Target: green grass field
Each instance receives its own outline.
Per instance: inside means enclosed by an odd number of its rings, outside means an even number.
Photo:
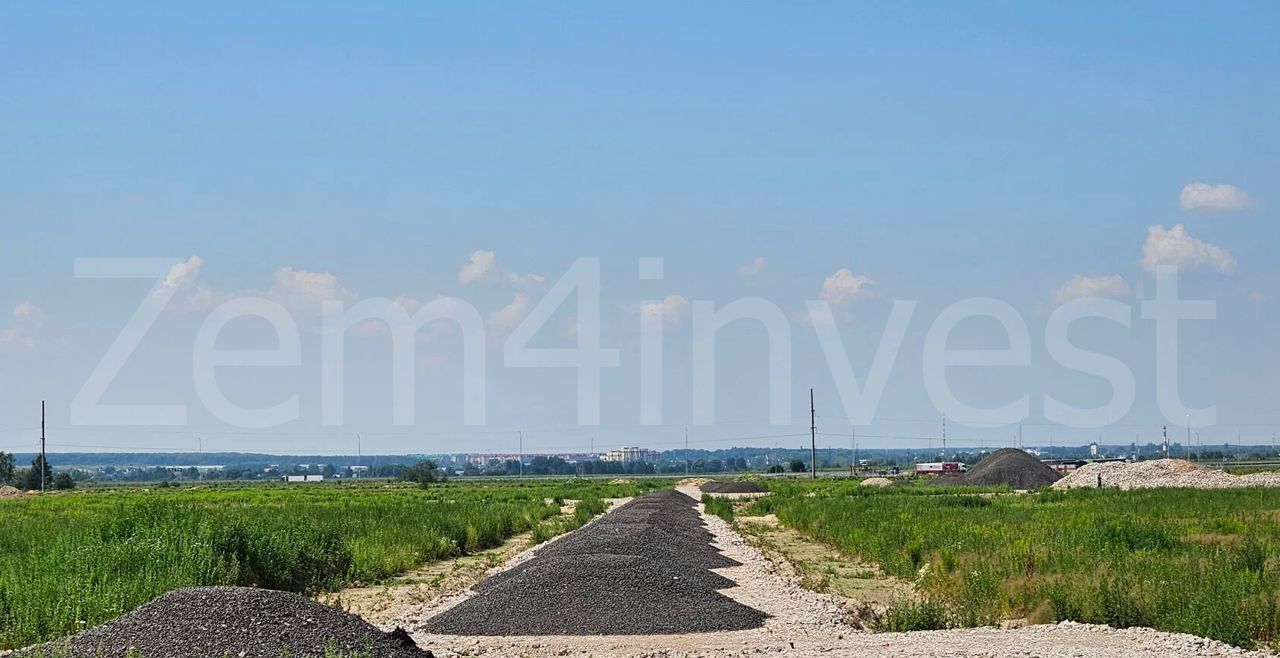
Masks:
[[[600,498],[631,496],[669,483],[656,480],[638,480],[633,484],[609,484],[597,481],[538,480],[436,485],[427,490],[403,485],[361,484],[219,486],[188,489],[138,489],[106,488],[0,502],[0,649],[19,647],[69,634],[118,616],[170,589],[199,585],[248,585],[308,593],[337,588],[349,583],[372,583],[428,562],[493,547],[516,533],[534,529],[539,540],[578,526],[603,509]],[[585,500],[575,517],[549,521],[559,510],[553,499]]]
[[[1026,618],[1033,622],[1078,621],[1191,633],[1243,646],[1277,647],[1280,639],[1280,489],[1194,490],[1099,490],[1047,491],[1031,495],[962,493],[955,488],[917,487],[873,489],[850,483],[775,483],[775,494],[752,505],[747,513],[775,513],[782,522],[845,553],[879,565],[886,573],[915,583],[924,598],[918,602],[904,602],[884,616],[883,627],[892,630],[986,625],[1013,618]]]

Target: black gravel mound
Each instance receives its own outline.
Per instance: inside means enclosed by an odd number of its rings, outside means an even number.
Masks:
[[[1022,450],[1014,448],[1004,448],[990,454],[976,464],[959,478],[959,484],[986,486],[1008,485],[1015,489],[1035,489],[1051,485],[1062,477],[1054,469]]]
[[[193,658],[243,657],[247,658],[324,657],[327,649],[340,655],[355,654],[380,658],[431,658],[433,653],[417,648],[403,630],[388,635],[355,616],[290,593],[241,587],[201,587],[174,590],[119,618],[66,639],[27,649],[14,654],[23,658],[46,657],[124,658],[131,650],[144,658],[182,657]]]
[[[764,493],[768,493],[768,489],[753,481],[742,481],[720,482],[713,481],[705,483],[698,488],[704,493],[731,494]]]
[[[718,590],[732,587],[734,582],[708,569],[739,565],[710,546],[712,535],[703,525],[694,500],[673,490],[643,495],[572,534],[542,547],[531,561],[481,582],[472,598],[426,621],[423,632],[449,635],[610,635],[671,634],[759,628],[768,616],[722,595]]]

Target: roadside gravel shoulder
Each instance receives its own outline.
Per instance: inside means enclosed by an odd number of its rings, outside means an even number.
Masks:
[[[862,632],[844,622],[843,599],[806,590],[791,576],[781,573],[777,567],[720,518],[703,514],[702,519],[714,536],[714,546],[741,565],[714,570],[738,585],[721,591],[726,596],[771,615],[761,629],[674,635],[620,636],[515,636],[502,637],[433,635],[415,631],[432,614],[456,605],[457,600],[424,605],[413,614],[396,621],[410,629],[419,645],[431,647],[437,656],[477,656],[542,658],[550,656],[656,658],[695,657],[722,658],[773,655],[807,658],[821,656],[859,656],[907,658],[1069,658],[1130,658],[1234,656],[1264,657],[1270,654],[1250,652],[1194,636],[1159,632],[1148,629],[1124,629],[1069,623],[1004,630],[992,628],[877,634]],[[695,487],[680,487],[684,493],[697,497]],[[516,556],[519,561],[530,559],[536,550]]]

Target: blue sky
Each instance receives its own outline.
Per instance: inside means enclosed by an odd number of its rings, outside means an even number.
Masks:
[[[0,272],[0,448],[28,448],[39,398],[49,398],[51,421],[65,445],[186,447],[199,434],[209,449],[344,450],[359,430],[373,450],[504,449],[514,428],[529,427],[531,448],[561,449],[588,443],[681,444],[690,413],[690,323],[673,322],[666,337],[666,429],[639,426],[636,304],[669,296],[722,303],[756,295],[798,312],[840,268],[875,282],[847,302],[841,330],[858,374],[865,373],[894,299],[920,301],[870,434],[888,446],[938,431],[941,413],[922,388],[918,357],[929,320],[957,300],[979,296],[1001,298],[1026,316],[1034,346],[1032,366],[951,378],[975,406],[1031,393],[1029,428],[1048,434],[1037,399],[1046,392],[1087,405],[1106,398],[1106,382],[1059,367],[1044,355],[1043,325],[1059,291],[1076,276],[1122,278],[1100,290],[1133,305],[1154,283],[1140,262],[1150,227],[1183,225],[1188,239],[1229,252],[1234,268],[1203,258],[1180,281],[1185,295],[1217,302],[1218,321],[1184,325],[1182,395],[1193,406],[1218,405],[1219,424],[1200,430],[1214,439],[1267,442],[1280,423],[1273,404],[1280,382],[1275,336],[1280,287],[1275,191],[1279,174],[1280,7],[1259,3],[920,3],[680,3],[385,3],[177,6],[170,3],[10,5],[0,27],[0,211],[5,227]],[[510,274],[559,278],[578,257],[596,257],[603,264],[603,342],[622,351],[621,366],[604,374],[602,427],[578,427],[571,372],[501,369],[501,339],[492,341],[487,427],[462,429],[454,347],[446,337],[424,346],[416,426],[390,426],[388,368],[378,365],[378,343],[354,345],[347,425],[319,427],[312,336],[305,335],[301,369],[228,373],[222,387],[247,405],[274,403],[287,390],[301,394],[302,419],[270,430],[242,431],[196,411],[182,428],[72,428],[67,406],[151,284],[73,279],[75,257],[199,257],[198,287],[225,295],[272,290],[281,269],[333,276],[320,282],[352,298],[460,296],[489,317],[523,294],[531,304],[547,287],[512,283]],[[763,340],[757,328],[733,326],[721,335],[716,425],[693,430],[706,447],[807,430],[807,387],[814,386],[831,433],[848,429],[812,330],[794,324],[794,428],[767,425]],[[195,403],[189,352],[203,312],[165,313],[108,393],[106,402]],[[1082,327],[1079,342],[1128,362],[1139,383],[1129,416],[1105,429],[1055,430],[1063,440],[1155,438],[1163,420],[1154,401],[1150,323],[1137,317],[1130,331],[1100,323]],[[492,252],[500,275],[463,285],[458,273],[475,251]],[[1007,339],[978,322],[956,341],[997,347]],[[638,281],[637,258],[665,258],[663,281]],[[1016,430],[955,428],[952,437],[1007,441]],[[1199,182],[1219,186],[1183,204],[1184,187]],[[249,326],[240,339],[256,346],[265,338]],[[550,332],[545,344],[569,344],[564,332]],[[758,257],[764,264],[749,277],[740,271]]]

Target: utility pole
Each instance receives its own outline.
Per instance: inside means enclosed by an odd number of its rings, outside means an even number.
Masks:
[[[856,432],[856,425],[851,425],[851,444],[852,458],[850,464],[850,472],[852,477],[855,473],[855,471],[857,464],[857,455]]]
[[[1191,416],[1189,413],[1187,416],[1187,440],[1188,446],[1191,442],[1191,434],[1192,430],[1191,425]],[[1168,447],[1166,443],[1166,458],[1168,455]]]
[[[691,468],[689,448],[689,438],[687,424],[684,428],[685,445],[686,467],[686,477],[689,477]]]
[[[812,387],[810,390],[811,406],[811,455],[813,467],[812,474],[813,479],[817,478],[816,436],[816,411],[814,403],[814,391]]]
[[[1024,445],[1023,441],[1022,424],[1023,423],[1019,422],[1018,427],[1018,440],[1019,448],[1022,449]]]
[[[523,478],[523,432],[519,430],[518,434],[519,448],[519,459],[518,476]]]
[[[1168,437],[1167,432],[1167,425],[1162,426],[1162,443],[1163,449],[1167,456]]]
[[[946,417],[943,413],[942,420],[942,452],[944,461],[945,461],[946,445]]]
[[[41,443],[40,473],[41,493],[45,490],[46,486],[45,477],[45,473],[47,466],[47,460],[45,446],[46,442],[45,425],[45,401],[41,401],[41,435],[40,439]]]

